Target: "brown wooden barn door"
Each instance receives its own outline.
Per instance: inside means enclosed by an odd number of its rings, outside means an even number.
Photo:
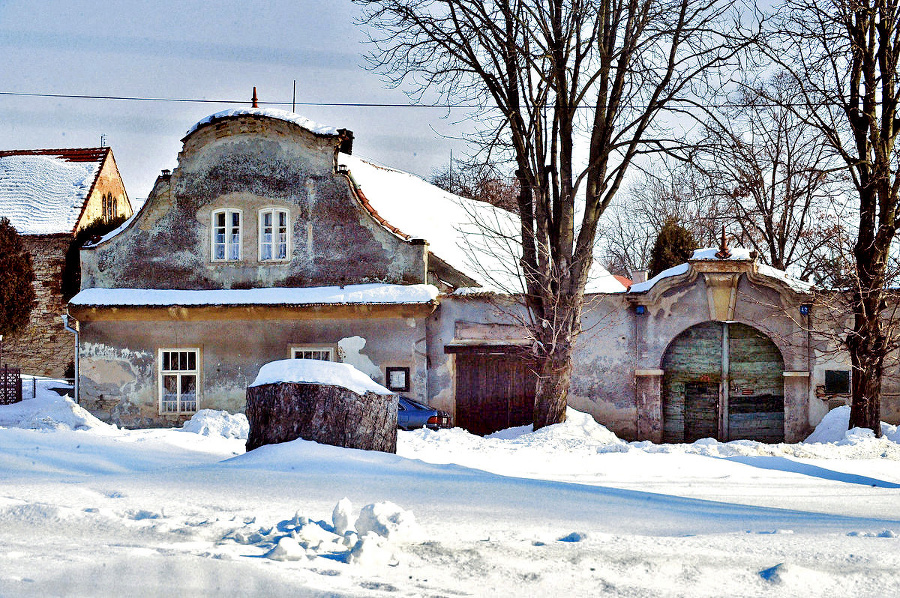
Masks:
[[[481,353],[469,351],[456,353],[456,425],[476,434],[485,435],[510,427],[525,425],[532,422],[535,391],[537,378],[530,362],[513,353]]]

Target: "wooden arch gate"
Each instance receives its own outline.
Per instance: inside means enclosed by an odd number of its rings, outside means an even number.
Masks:
[[[707,322],[689,328],[673,340],[667,348],[663,358],[663,442],[689,442],[708,437],[723,441],[746,439],[768,442],[782,442],[784,438],[784,361],[779,349],[769,338],[751,326],[733,322]]]

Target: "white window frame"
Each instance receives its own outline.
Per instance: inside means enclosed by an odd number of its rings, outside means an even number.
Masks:
[[[199,410],[200,400],[201,360],[201,350],[197,348],[159,348],[158,353],[158,385],[159,411],[160,415],[172,415],[193,414]],[[171,400],[166,401],[166,388],[165,381],[166,377],[175,378],[176,394],[173,409],[169,407]],[[183,384],[185,379],[190,376],[194,376],[194,387],[193,400],[184,400]],[[179,365],[172,367],[171,354],[179,354]],[[186,367],[181,366],[181,354],[186,354]],[[192,370],[189,366],[190,355],[193,355],[195,366]],[[169,368],[165,368],[165,356],[168,352],[169,356]]]
[[[290,216],[290,211],[282,208],[266,208],[259,211],[258,216],[258,261],[263,262],[282,262],[289,261],[291,253],[290,242],[291,221]],[[272,239],[268,243],[265,241],[264,222],[264,217],[271,214],[272,222]],[[282,227],[277,224],[278,217],[283,214],[284,216],[284,232],[276,231]],[[276,248],[282,244],[284,248],[284,257],[276,257],[277,252]],[[264,257],[266,245],[270,245],[271,257]],[[275,240],[277,234],[284,234],[283,242]]]
[[[335,347],[330,345],[293,345],[289,348],[288,355],[289,359],[320,359],[317,357],[296,357],[297,352],[306,353],[313,353],[318,352],[323,353],[327,353],[329,358],[324,361],[337,361]]]
[[[230,262],[241,261],[243,258],[242,244],[243,240],[243,222],[244,222],[242,210],[229,208],[215,210],[211,213],[210,230],[210,258],[212,262]],[[218,228],[217,219],[220,214],[224,214],[225,226],[224,235],[224,239],[222,243],[217,243],[216,239]],[[234,241],[233,236],[234,232],[233,217],[236,213],[238,217],[237,236],[237,242]],[[216,256],[216,250],[217,246],[222,246],[224,250],[224,257],[220,258]],[[236,249],[236,258],[234,255]]]

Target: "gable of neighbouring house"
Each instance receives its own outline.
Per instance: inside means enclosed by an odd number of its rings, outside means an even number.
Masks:
[[[63,330],[60,317],[66,310],[61,289],[65,255],[75,233],[95,221],[131,216],[132,209],[110,148],[14,150],[0,151],[0,216],[6,216],[20,234],[33,260],[37,301],[28,327],[4,338],[6,360],[21,367],[25,372],[46,375],[62,376],[67,366],[74,359],[74,345],[72,337]]]

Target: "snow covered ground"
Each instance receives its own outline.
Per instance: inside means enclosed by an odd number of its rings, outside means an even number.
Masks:
[[[846,411],[831,412],[812,442],[793,445],[700,441],[688,446],[622,442],[588,417],[570,410],[568,423],[532,433],[518,428],[483,439],[458,430],[400,432],[398,455],[348,450],[299,441],[243,452],[246,419],[206,410],[182,429],[127,431],[103,424],[69,401],[41,392],[37,398],[0,409],[0,596],[192,596],[196,595],[395,596],[894,596],[900,589],[900,433],[887,425],[885,439],[845,431]]]

